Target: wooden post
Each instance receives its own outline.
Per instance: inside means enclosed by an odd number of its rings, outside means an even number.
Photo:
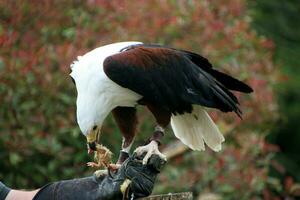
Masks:
[[[138,200],[193,200],[193,196],[191,192],[184,192],[180,193],[172,193],[160,195],[154,195],[144,198]]]

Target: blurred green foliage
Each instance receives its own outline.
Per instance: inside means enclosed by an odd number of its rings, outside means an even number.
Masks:
[[[250,95],[238,95],[244,112],[243,122],[232,114],[224,114],[218,111],[210,110],[211,115],[227,138],[223,152],[215,153],[208,150],[204,152],[194,152],[190,151],[171,160],[159,177],[155,192],[191,190],[196,194],[209,192],[221,195],[223,199],[260,199],[284,195],[289,197],[290,193],[277,179],[267,176],[271,158],[277,149],[264,141],[277,117],[277,106],[273,92],[273,87],[278,77],[272,61],[273,42],[257,35],[250,27],[251,18],[248,14],[244,0],[201,1],[176,1],[172,0],[160,1],[114,1],[92,0],[88,1],[78,0],[28,0],[20,1],[2,0],[0,4],[0,141],[0,180],[15,188],[37,188],[50,181],[86,176],[93,172],[84,165],[91,159],[86,154],[85,138],[81,134],[76,123],[75,110],[76,93],[75,88],[68,75],[69,65],[77,56],[101,45],[124,40],[138,40],[151,43],[159,43],[200,53],[209,59],[215,66],[250,84],[256,91]],[[112,119],[109,116],[103,128],[103,144],[107,145],[117,155],[120,148],[121,136]],[[149,136],[153,129],[153,119],[150,113],[139,107],[140,125],[136,145],[140,144]],[[165,145],[172,143],[175,139],[170,129],[164,140]]]
[[[298,121],[300,114],[300,106],[299,102],[300,98],[300,81],[299,77],[300,73],[300,24],[298,20],[300,16],[300,6],[299,2],[294,0],[280,1],[265,0],[252,3],[253,13],[253,24],[260,34],[272,38],[275,44],[275,54],[274,58],[276,62],[280,67],[282,74],[279,84],[276,86],[280,117],[278,124],[272,131],[274,133],[269,136],[269,140],[274,143],[279,145],[282,151],[278,152],[276,155],[276,160],[283,166],[285,170],[277,170],[277,175],[281,176],[284,180],[287,176],[292,176],[296,181],[300,181],[300,156],[299,158],[300,147],[298,143],[300,140],[300,125]]]

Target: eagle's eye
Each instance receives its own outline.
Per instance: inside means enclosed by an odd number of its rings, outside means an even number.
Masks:
[[[94,127],[93,125],[93,127],[94,132],[97,128],[96,124]]]

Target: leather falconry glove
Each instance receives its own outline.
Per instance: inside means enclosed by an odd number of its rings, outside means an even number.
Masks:
[[[158,155],[152,155],[147,164],[143,166],[142,162],[143,156],[138,156],[133,153],[122,165],[116,173],[111,173],[99,177],[93,176],[84,178],[62,181],[49,184],[43,187],[34,198],[34,200],[41,200],[39,199],[48,200],[52,199],[61,200],[80,200],[116,200],[120,199],[129,200],[145,197],[150,195],[153,189],[156,178],[162,167],[165,165],[166,161],[161,159]]]

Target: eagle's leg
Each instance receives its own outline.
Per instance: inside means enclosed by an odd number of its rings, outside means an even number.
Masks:
[[[120,130],[123,137],[122,146],[117,163],[116,164],[112,164],[110,165],[112,169],[117,169],[129,156],[129,152],[133,143],[136,132],[137,121],[136,110],[134,107],[116,107],[112,112],[114,118]]]
[[[119,167],[120,169],[121,164],[129,157],[129,153],[134,140],[134,138],[130,139],[123,137],[122,147],[122,151],[121,149],[118,160],[116,164],[110,164],[109,167],[113,171],[118,169]]]
[[[117,164],[121,164],[129,157],[129,153],[131,148],[134,141],[134,138],[129,138],[123,137],[122,146],[122,150],[120,152]]]
[[[164,129],[170,122],[171,115],[170,111],[164,109],[156,105],[149,103],[145,102],[145,104],[154,116],[156,120],[158,125],[155,128],[155,130],[152,136],[149,140],[148,144],[144,146],[139,147],[134,151],[139,155],[140,155],[146,152],[146,154],[143,160],[143,164],[146,164],[148,160],[151,156],[152,154],[156,154],[160,156],[162,159],[166,160],[166,156],[161,153],[157,147],[161,144],[161,140],[164,135]]]

